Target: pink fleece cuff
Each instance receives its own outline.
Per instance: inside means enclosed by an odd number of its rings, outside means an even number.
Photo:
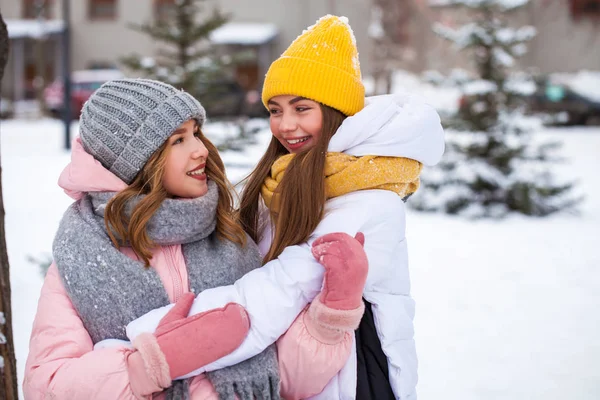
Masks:
[[[144,362],[146,369],[146,371],[151,380],[163,389],[169,387],[172,383],[169,366],[165,357],[159,346],[155,336],[149,333],[142,333],[134,340],[133,345],[139,352]]]
[[[325,342],[330,343],[338,341],[342,339],[344,333],[355,330],[359,324],[364,312],[364,305],[362,302],[358,308],[351,310],[338,310],[325,306],[320,300],[320,296],[317,296],[310,305],[306,314],[305,323],[308,330],[318,339]]]
[[[147,400],[149,396],[153,395],[154,393],[163,391],[162,387],[158,386],[156,382],[149,376],[145,363],[139,351],[132,350],[127,357],[127,362],[129,381],[131,390],[134,395],[135,399],[142,400]]]

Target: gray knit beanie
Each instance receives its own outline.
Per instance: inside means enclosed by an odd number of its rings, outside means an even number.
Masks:
[[[205,110],[199,102],[189,94],[170,85],[157,81],[145,79],[121,79],[107,82],[94,92],[84,105],[80,119],[80,135],[84,149],[102,164],[106,168],[123,180],[126,184],[130,184],[149,159],[181,124],[191,119],[195,119],[201,127],[205,120]]]

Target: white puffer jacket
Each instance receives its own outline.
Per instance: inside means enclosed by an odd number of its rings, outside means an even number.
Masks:
[[[416,399],[417,361],[413,335],[414,302],[410,296],[410,285],[405,234],[405,207],[400,197],[393,192],[381,190],[363,190],[327,200],[325,216],[307,243],[286,248],[278,258],[244,276],[233,285],[206,290],[198,295],[191,312],[196,313],[223,306],[229,302],[237,302],[245,307],[251,318],[251,329],[245,341],[235,352],[195,372],[214,370],[238,363],[259,353],[283,334],[302,310],[321,290],[324,270],[311,254],[311,243],[318,237],[331,232],[345,232],[353,236],[359,231],[365,234],[365,249],[369,262],[369,271],[363,298],[372,304],[374,320],[383,350],[387,357],[391,384],[396,397],[403,400]],[[443,132],[438,114],[432,107],[412,95],[396,94],[368,98],[364,110],[346,119],[330,142],[328,150],[357,156],[368,155],[394,156],[412,158],[426,165],[435,165],[440,159],[444,150]],[[354,352],[340,373],[332,379],[323,392],[312,398],[354,400],[356,389],[356,356]],[[130,324],[127,329],[130,340],[144,331],[153,331],[168,308],[155,310]],[[268,228],[260,245],[262,251],[268,248],[271,235]]]

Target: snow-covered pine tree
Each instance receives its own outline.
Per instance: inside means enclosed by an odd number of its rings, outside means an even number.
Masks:
[[[457,114],[445,121],[447,144],[443,161],[436,167],[424,172],[423,189],[410,203],[419,210],[438,211],[475,217],[501,217],[513,212],[536,216],[544,216],[574,206],[579,200],[571,196],[572,183],[558,183],[548,168],[559,159],[551,155],[560,146],[556,143],[534,143],[531,139],[532,121],[524,116],[523,88],[534,83],[525,72],[515,73],[515,60],[527,52],[527,44],[536,34],[532,26],[510,27],[509,21],[514,12],[528,4],[529,0],[444,0],[444,7],[467,7],[472,22],[455,29],[437,23],[433,28],[437,34],[454,43],[460,51],[465,51],[474,62],[475,78],[462,76],[457,84],[463,91],[462,104]]]
[[[209,38],[212,32],[227,22],[228,17],[215,8],[211,14],[202,19],[205,15],[203,4],[206,0],[175,0],[172,6],[161,11],[153,21],[145,24],[132,26],[133,29],[148,35],[155,41],[164,44],[157,50],[157,57],[141,56],[137,54],[133,54],[120,60],[126,67],[147,77],[165,82],[196,95],[203,82],[210,82],[222,79],[226,70],[225,66],[231,60],[227,57],[220,57],[211,45]],[[210,97],[207,93],[201,100]]]
[[[215,7],[210,15],[205,12],[205,3],[209,0],[175,0],[171,6],[162,9],[153,22],[134,26],[132,28],[148,35],[155,41],[164,44],[157,51],[157,57],[142,56],[133,54],[120,60],[126,67],[148,78],[163,81],[188,92],[200,100],[207,109],[221,101],[223,85],[233,78],[233,69],[237,63],[243,60],[248,55],[242,52],[235,55],[225,54],[217,50],[210,42],[210,36],[212,32],[226,23],[230,18]],[[210,132],[206,132],[220,150],[240,150],[255,141],[246,125],[246,118],[240,117],[226,123],[233,130],[238,131],[226,137],[210,137]]]

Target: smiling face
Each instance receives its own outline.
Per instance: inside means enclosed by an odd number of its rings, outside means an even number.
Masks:
[[[200,130],[195,120],[189,120],[181,125],[178,129],[173,132],[166,144],[168,152],[166,156],[163,178],[162,183],[166,191],[173,197],[186,198],[195,198],[200,197],[206,194],[208,190],[206,174],[204,170],[208,156],[208,150],[200,139],[201,135]]]
[[[297,153],[305,151],[315,146],[320,137],[323,124],[323,114],[320,106],[317,102],[301,97],[289,95],[281,95],[274,97],[268,101],[270,116],[270,128],[272,133],[287,150],[291,153]]]

